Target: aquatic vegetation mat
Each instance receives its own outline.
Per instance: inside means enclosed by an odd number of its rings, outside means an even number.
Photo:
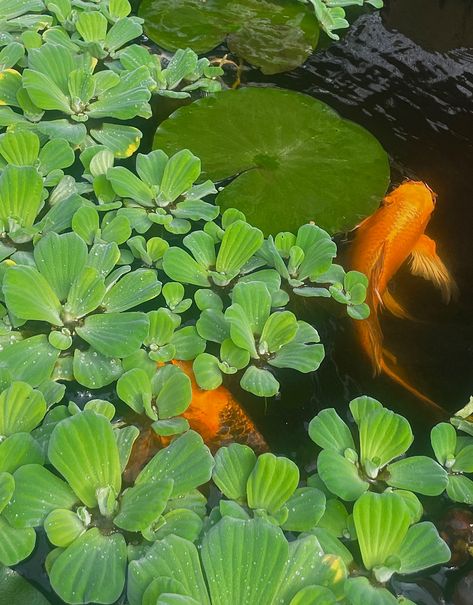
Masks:
[[[312,221],[332,234],[351,229],[377,208],[386,191],[389,181],[389,167],[387,155],[377,140],[366,130],[354,123],[343,119],[333,110],[323,103],[300,93],[268,88],[247,88],[235,91],[226,91],[179,109],[160,125],[154,138],[154,147],[171,153],[185,145],[202,160],[203,175],[215,181],[233,178],[216,199],[223,208],[235,207],[243,211],[250,221],[267,234],[285,230],[296,230],[303,222]]]

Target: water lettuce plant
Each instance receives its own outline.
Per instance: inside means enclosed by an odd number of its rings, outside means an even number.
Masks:
[[[383,407],[379,401],[369,397],[360,397],[348,404],[358,429],[357,444],[349,427],[332,408],[323,410],[310,422],[309,433],[312,440],[323,449],[318,458],[317,465],[318,475],[329,491],[346,501],[354,501],[370,489],[378,491],[388,487],[411,491],[428,496],[438,496],[446,489],[448,481],[447,473],[438,463],[428,456],[403,457],[414,440],[411,427],[405,418]]]
[[[378,9],[382,8],[384,4],[383,0],[298,0],[312,6],[320,26],[328,36],[334,40],[339,40],[339,35],[334,31],[344,29],[349,27],[349,23],[346,18],[345,8],[352,6],[364,6],[369,5]]]

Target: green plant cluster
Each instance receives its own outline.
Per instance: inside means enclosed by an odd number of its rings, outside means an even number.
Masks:
[[[115,603],[126,587],[127,602],[131,605],[158,603],[209,604],[238,603],[359,605],[364,602],[389,605],[413,603],[407,598],[394,596],[390,582],[393,576],[414,574],[449,561],[450,551],[431,522],[423,520],[424,510],[419,496],[447,491],[448,497],[457,497],[447,487],[447,472],[433,460],[403,457],[411,440],[409,423],[371,398],[360,397],[349,404],[360,435],[359,439],[331,410],[322,412],[311,422],[310,435],[323,448],[317,459],[317,473],[302,482],[298,468],[291,460],[268,453],[257,456],[250,447],[236,444],[221,448],[213,456],[196,431],[187,430],[145,463],[132,484],[124,473],[139,429],[123,423],[111,402],[93,399],[82,409],[72,403],[52,402],[59,398],[15,380],[0,394],[0,529],[0,564],[11,567],[27,557],[35,547],[36,530],[43,528],[52,547],[44,562],[53,589],[65,603]],[[327,460],[326,454],[343,450],[343,460],[354,467],[363,486],[356,494],[341,493],[333,477],[346,471],[340,459]],[[452,475],[472,469],[471,443],[464,441],[456,462],[447,464]],[[450,426],[458,441],[466,438],[457,435],[453,425],[464,422],[459,414],[450,425],[440,424],[431,432],[436,455],[449,451],[450,446],[442,448],[437,436]],[[384,439],[371,446],[362,435],[374,425]],[[410,470],[409,486],[395,466],[404,463]],[[200,490],[209,480],[215,486],[208,500]],[[327,442],[328,431],[332,431],[334,444]],[[395,450],[394,445],[400,437],[402,444]],[[384,477],[376,477],[375,466]]]
[[[382,8],[384,4],[383,0],[298,0],[312,5],[317,19],[321,27],[329,37],[335,40],[339,40],[339,35],[334,31],[336,30],[348,28],[350,25],[346,18],[345,8],[356,6],[370,5],[377,9]]]

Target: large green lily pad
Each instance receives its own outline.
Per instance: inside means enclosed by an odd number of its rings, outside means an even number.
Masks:
[[[217,195],[217,203],[224,208],[236,207],[245,213],[249,221],[267,234],[287,230],[295,231],[302,224],[312,221],[332,234],[350,230],[377,208],[386,191],[390,176],[388,158],[380,143],[364,128],[342,118],[326,104],[304,94],[273,88],[247,88],[234,91],[226,91],[200,100],[179,109],[160,125],[154,138],[154,147],[172,153],[187,147],[202,160],[202,178],[216,182],[233,177],[232,181]]]
[[[155,42],[164,48],[173,51],[179,48],[191,47],[196,53],[203,53],[211,50],[225,41],[232,52],[256,66],[262,69],[263,73],[270,74],[293,69],[305,61],[317,44],[319,33],[319,26],[313,10],[297,0],[142,0],[138,14],[145,19],[145,32]]]

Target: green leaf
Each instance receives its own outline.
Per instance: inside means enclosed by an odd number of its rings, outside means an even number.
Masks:
[[[58,111],[64,114],[71,115],[73,112],[70,106],[68,98],[57,84],[48,77],[40,72],[29,69],[23,70],[23,85],[32,101],[36,106],[44,110],[53,110]]]
[[[24,432],[29,433],[39,424],[44,417],[47,409],[45,400],[41,392],[34,390],[29,384],[22,382],[13,382],[8,389],[4,390],[0,395],[0,435],[7,436],[17,433]]]
[[[190,427],[189,422],[184,418],[179,416],[166,420],[158,420],[152,423],[152,427],[156,434],[160,436],[166,437],[178,435],[187,431]]]
[[[12,313],[21,319],[44,321],[57,326],[63,325],[61,318],[61,303],[47,281],[34,267],[17,265],[9,268],[6,272],[3,283],[3,290],[7,306]]]
[[[65,312],[74,318],[78,319],[92,312],[100,306],[105,295],[106,290],[104,280],[99,274],[97,270],[91,267],[85,267],[72,284],[65,307]]]
[[[202,353],[197,356],[193,363],[192,368],[196,382],[201,389],[210,390],[216,389],[222,384],[223,380],[222,372],[219,368],[219,359],[208,353]]]
[[[121,375],[123,370],[119,359],[104,356],[91,348],[85,351],[75,350],[73,361],[73,372],[75,380],[84,386],[95,389],[100,388],[109,384],[118,379]]]
[[[288,556],[288,545],[282,531],[262,520],[252,520],[246,521],[225,517],[205,535],[202,545],[202,561],[206,574],[213,605],[227,605],[231,603],[258,603],[262,605],[269,605],[274,602]]]
[[[275,353],[285,345],[291,342],[297,334],[298,328],[297,320],[294,314],[288,311],[283,311],[274,313],[269,317],[264,326],[260,339],[260,350],[263,346],[271,353]]]
[[[76,29],[85,41],[92,42],[99,41],[104,41],[107,33],[107,20],[100,12],[84,12],[80,13],[76,23]]]
[[[152,385],[153,393],[156,397],[155,402],[160,419],[167,419],[183,413],[189,407],[192,397],[192,390],[190,378],[179,368],[171,365],[166,365],[158,370],[152,380]]]
[[[123,313],[108,313],[88,316],[85,320],[83,325],[76,328],[76,333],[100,353],[106,356],[111,357],[116,356],[121,357],[125,357],[133,353],[138,350],[147,335],[149,327],[149,321],[145,313],[138,312],[127,312]]]
[[[7,567],[0,568],[0,599],[5,603],[12,605],[23,605],[27,603],[29,605],[50,605],[49,601],[31,584],[17,572]]]
[[[256,455],[250,447],[240,444],[234,443],[229,446],[220,448],[215,456],[215,466],[213,472],[212,479],[217,486],[227,498],[240,502],[246,502],[246,493],[247,481],[255,466],[256,462]]]
[[[369,579],[368,578],[360,577],[347,579],[345,591],[351,605],[399,605],[398,600],[389,592],[384,588],[371,586]]]
[[[263,233],[258,229],[243,221],[238,220],[232,223],[225,231],[217,257],[216,264],[216,271],[223,274],[232,275],[239,271],[243,266],[257,251],[261,246],[263,242]]]
[[[10,473],[2,472],[0,474],[0,513],[4,510],[5,506],[9,503],[14,492],[15,487],[15,483],[14,478]]]
[[[273,375],[269,371],[252,366],[249,366],[245,372],[240,382],[241,387],[245,390],[259,397],[274,397],[279,391],[279,383]]]
[[[155,270],[145,269],[138,269],[124,276],[108,291],[103,300],[102,305],[107,312],[122,312],[142,304],[158,296],[161,291],[161,282],[157,281],[157,276]]]
[[[201,518],[193,511],[185,509],[175,509],[164,515],[162,519],[162,525],[160,525],[155,533],[155,537],[159,540],[173,534],[181,537],[193,542],[197,540],[202,530],[203,522]]]
[[[34,549],[36,539],[36,535],[34,529],[28,528],[23,529],[11,527],[1,515],[0,518],[0,531],[2,538],[0,542],[0,564],[8,566],[12,566],[17,564],[28,557]],[[0,592],[0,596],[3,600],[3,583]]]
[[[426,456],[413,456],[398,461],[388,465],[387,470],[389,474],[387,481],[388,485],[402,489],[409,490],[428,496],[439,496],[445,489],[448,482],[448,477],[447,473],[437,462]]]
[[[308,531],[316,526],[324,513],[326,500],[325,495],[320,490],[310,487],[297,488],[292,496],[285,502],[289,512],[288,518],[283,525],[283,529],[289,531],[297,531],[299,532]]]
[[[346,508],[342,502],[335,498],[330,498],[326,500],[325,511],[323,515],[317,524],[318,528],[326,529],[328,531],[336,537],[347,537],[348,533],[348,513]]]
[[[383,408],[382,404],[374,398],[367,396],[361,396],[352,400],[349,405],[350,410],[356,423],[360,425],[361,421],[366,417],[372,412]]]
[[[337,413],[335,409],[332,408],[323,410],[316,416],[312,419],[309,425],[309,435],[312,440],[322,448],[336,451],[341,454],[348,448],[355,450],[355,446],[351,432],[349,428]]]
[[[137,532],[145,530],[150,525],[157,520],[164,510],[173,488],[173,481],[169,479],[150,483],[142,483],[126,490],[121,497],[119,513],[114,517],[114,524],[122,529],[133,532]]]
[[[190,284],[201,287],[207,287],[210,285],[206,268],[202,266],[183,249],[175,247],[170,247],[165,253],[163,259],[163,268],[167,275],[173,280],[186,284]]]
[[[133,445],[140,433],[139,429],[135,426],[132,425],[126,426],[121,429],[114,429],[115,434],[119,451],[120,464],[122,472],[125,470],[130,457]]]
[[[117,393],[121,400],[125,402],[136,412],[140,414],[151,405],[152,393],[150,380],[146,372],[140,368],[133,368],[122,375],[119,379],[116,387]]]
[[[160,197],[167,201],[174,201],[181,195],[188,191],[199,176],[201,171],[200,160],[196,157],[187,149],[183,149],[172,156],[166,164],[162,176],[160,191]]]
[[[347,501],[356,501],[369,487],[369,483],[360,477],[357,467],[349,460],[335,451],[326,449],[321,452],[317,460],[317,469],[320,476],[329,491]]]
[[[336,605],[336,599],[332,592],[327,588],[319,586],[307,586],[299,591],[290,602],[289,605]]]
[[[214,462],[209,450],[199,435],[193,431],[188,431],[174,440],[169,446],[159,451],[139,474],[136,480],[136,484],[145,483],[169,478],[174,480],[172,496],[179,496],[205,483],[210,479]]]
[[[6,472],[13,473],[19,468],[26,464],[43,464],[44,458],[40,445],[29,433],[17,433],[5,439],[0,443],[0,472]]]
[[[59,355],[59,351],[50,345],[45,335],[40,334],[17,342],[3,349],[0,353],[0,365],[8,369],[15,379],[27,382],[34,387],[36,387],[50,378],[55,364]]]
[[[384,566],[390,557],[398,553],[406,535],[410,524],[410,513],[402,498],[393,493],[386,492],[382,494],[366,493],[359,498],[354,506],[353,513],[354,521],[364,565],[369,571],[377,566]]]
[[[455,462],[452,467],[452,471],[455,473],[460,472],[464,472],[469,473],[473,472],[473,443],[470,443],[457,452],[455,458]]]
[[[145,32],[155,42],[168,50],[174,51],[180,48],[190,47],[198,54],[206,53],[226,41],[232,52],[269,74],[290,70],[302,64],[316,46],[319,32],[317,21],[309,7],[297,4],[283,4],[273,1],[267,2],[263,5],[254,0],[240,0],[230,5],[222,0],[210,0],[203,5],[196,4],[189,0],[163,0],[158,6],[150,0],[145,0],[140,6],[139,15],[145,19]]]
[[[127,556],[125,538],[120,534],[102,535],[98,528],[92,528],[85,532],[55,558],[49,574],[52,587],[59,597],[69,603],[86,604],[91,602],[100,603],[112,603],[116,601],[122,592],[125,584],[126,560]]]
[[[472,505],[473,503],[473,481],[467,477],[460,475],[449,475],[448,482],[446,490],[448,497],[455,502],[460,502]]]
[[[281,457],[277,457],[269,453],[265,453],[259,457],[248,479],[246,490],[247,494],[248,505],[254,509],[263,509],[267,511],[271,514],[276,513],[294,493],[299,481],[299,472],[298,468],[291,460]]]
[[[178,536],[171,535],[154,543],[144,557],[131,561],[129,567],[127,594],[130,605],[143,605],[143,594],[154,580],[172,578],[174,585],[179,582],[184,594],[195,599],[199,605],[211,605],[201,569],[197,548],[190,542]]]
[[[403,417],[389,410],[383,408],[374,411],[361,419],[359,427],[360,433],[360,451],[362,464],[365,465],[367,461],[373,462],[379,469],[395,458],[404,454],[413,442],[413,436],[411,428],[407,420]]]
[[[44,527],[49,541],[54,545],[63,548],[67,547],[79,537],[86,529],[83,523],[77,514],[71,510],[56,508],[50,512],[44,521]]]
[[[14,474],[15,484],[15,491],[10,503],[4,511],[4,515],[12,526],[20,528],[27,527],[36,527],[42,525],[49,513],[58,508],[71,509],[77,502],[77,497],[66,483],[48,470],[38,464],[26,464],[18,469]],[[34,484],[34,489],[30,488]]]
[[[401,560],[400,574],[412,574],[449,561],[451,557],[451,553],[447,545],[440,537],[437,530],[433,524],[429,522],[424,522],[411,526],[408,530],[402,544],[396,554]]]
[[[88,251],[85,242],[75,233],[69,233],[60,235],[51,232],[41,239],[35,248],[34,253],[35,261],[38,269],[53,289],[60,300],[65,301],[74,282],[80,274],[86,264]],[[57,261],[61,258],[61,262]]]
[[[357,225],[362,217],[370,215],[378,206],[385,193],[389,180],[389,168],[386,154],[377,141],[360,126],[344,120],[327,105],[300,93],[272,88],[251,87],[233,91],[226,91],[215,97],[204,98],[179,109],[159,126],[153,145],[169,154],[186,147],[202,160],[203,177],[216,181],[236,177],[218,194],[216,203],[225,208],[236,207],[250,217],[253,225],[260,228],[267,234],[282,231],[295,231],[302,224],[312,221],[330,233],[346,231]]]
[[[13,164],[17,166],[33,166],[37,159],[39,154],[40,144],[39,138],[32,132],[26,130],[15,132],[7,132],[0,136],[0,153],[8,164]],[[29,170],[27,174],[33,174]]]
[[[43,147],[39,155],[39,169],[42,174],[47,175],[53,171],[68,168],[75,162],[75,155],[73,150],[66,139],[55,139],[47,142]]]
[[[106,418],[91,411],[84,411],[63,421],[56,426],[51,435],[48,452],[49,459],[55,467],[66,479],[71,487],[83,503],[92,508],[97,507],[97,489],[111,486],[117,495],[121,486],[121,470],[118,449],[112,427]]]

